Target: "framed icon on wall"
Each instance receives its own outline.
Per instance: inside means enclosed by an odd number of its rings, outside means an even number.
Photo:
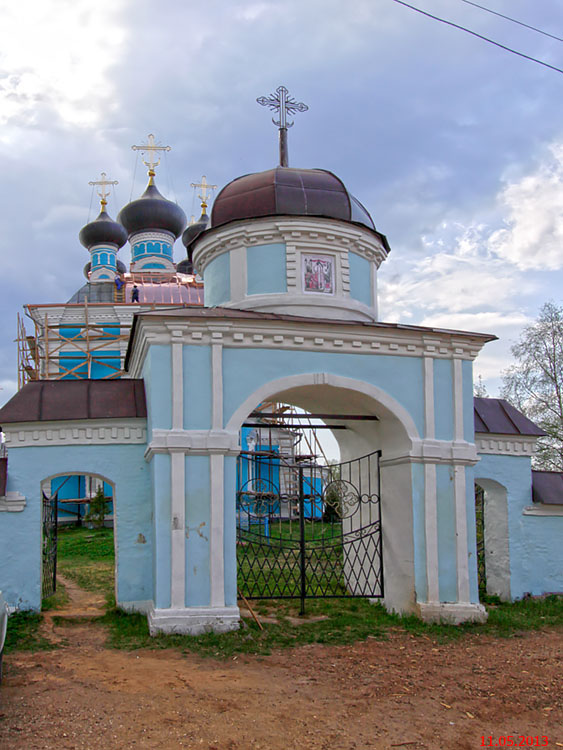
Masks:
[[[335,257],[318,254],[302,254],[302,275],[303,291],[308,292],[330,294],[334,294],[335,290]]]

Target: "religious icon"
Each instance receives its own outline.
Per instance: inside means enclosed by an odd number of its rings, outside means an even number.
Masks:
[[[328,294],[334,294],[334,258],[330,256],[320,255],[302,255],[303,289],[306,292],[318,292]]]

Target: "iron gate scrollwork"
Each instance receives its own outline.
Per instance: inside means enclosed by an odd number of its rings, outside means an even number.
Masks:
[[[353,597],[381,598],[384,594],[381,525],[379,450],[356,460],[322,467],[296,455],[291,462],[285,461],[274,451],[241,452],[237,465],[237,551],[239,592],[249,599],[284,598],[300,598],[302,613],[306,598]]]
[[[42,548],[42,597],[45,598],[54,594],[56,590],[57,534],[58,501],[57,492],[50,498],[43,491],[42,506],[42,527],[43,531]]]

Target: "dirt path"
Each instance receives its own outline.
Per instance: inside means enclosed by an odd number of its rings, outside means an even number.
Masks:
[[[5,679],[0,691],[0,747],[27,750],[63,750],[79,748],[202,748],[206,750],[336,750],[446,748],[466,750],[483,747],[482,737],[492,737],[497,746],[510,734],[517,747],[520,736],[547,738],[549,748],[563,747],[563,632],[546,631],[500,640],[484,636],[438,646],[429,639],[396,632],[385,641],[372,640],[344,647],[307,646],[266,657],[238,657],[225,662],[169,651],[114,651],[103,648],[104,627],[88,621],[75,627],[54,627],[51,620],[51,633],[62,640],[61,647],[53,652],[8,654],[5,660]],[[76,595],[70,590],[72,601],[67,610],[77,612]],[[81,605],[95,609],[93,601],[86,596]]]

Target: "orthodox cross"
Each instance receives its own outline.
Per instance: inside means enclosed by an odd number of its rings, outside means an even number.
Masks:
[[[203,175],[200,183],[191,183],[191,188],[201,188],[201,192],[198,196],[202,202],[200,207],[203,209],[207,208],[208,191],[211,191],[217,188],[217,185],[211,185],[207,183],[206,177],[207,176]]]
[[[283,85],[276,89],[276,94],[271,94],[267,97],[260,97],[256,100],[261,106],[266,106],[275,111],[279,112],[279,120],[272,118],[272,122],[279,127],[279,132],[280,166],[284,167],[288,167],[288,156],[287,133],[288,128],[292,127],[295,122],[287,120],[287,114],[293,115],[297,112],[304,112],[308,110],[308,106],[301,102],[296,102],[295,99],[288,95],[288,91]]]
[[[110,190],[106,190],[106,186],[114,186],[118,184],[118,180],[108,180],[106,172],[102,172],[100,180],[91,181],[90,180],[88,184],[92,186],[101,186],[101,190],[98,190],[97,192],[101,199],[101,204],[103,210],[107,204],[106,198],[110,195]]]
[[[171,150],[171,146],[163,146],[156,143],[153,134],[149,134],[147,140],[147,144],[137,145],[132,145],[132,150],[141,152],[145,155],[147,155],[148,161],[143,160],[143,162],[148,168],[148,174],[151,178],[155,176],[154,170],[160,163],[160,157],[155,161],[155,154],[160,151],[167,152]]]

